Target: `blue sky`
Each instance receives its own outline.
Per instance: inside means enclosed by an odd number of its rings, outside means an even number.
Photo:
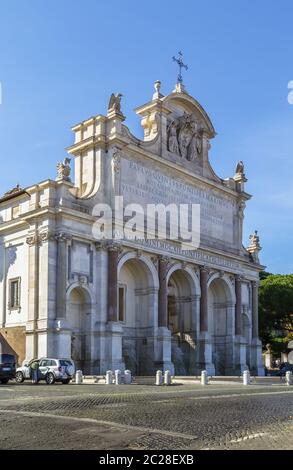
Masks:
[[[126,123],[137,136],[142,135],[138,119],[132,109],[149,100],[153,92],[153,82],[159,78],[162,82],[162,92],[167,95],[174,87],[177,70],[171,58],[181,49],[189,66],[184,78],[187,89],[202,105],[210,116],[218,134],[212,143],[211,162],[220,177],[232,177],[237,161],[244,160],[248,180],[247,189],[254,197],[247,205],[245,221],[244,244],[248,243],[248,235],[255,229],[259,230],[262,245],[261,260],[271,272],[293,273],[292,244],[293,220],[293,105],[288,105],[288,82],[293,79],[293,5],[292,1],[259,0],[255,2],[228,0],[200,1],[196,0],[139,2],[131,0],[88,0],[82,3],[76,0],[26,1],[0,1],[0,81],[2,85],[2,103],[0,107],[0,194],[19,182],[23,187],[48,178],[55,178],[56,163],[65,157],[65,148],[72,143],[71,125],[98,113],[105,113],[109,96],[113,90],[123,93],[123,110],[127,117]]]

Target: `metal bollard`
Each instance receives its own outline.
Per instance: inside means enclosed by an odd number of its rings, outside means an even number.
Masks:
[[[115,370],[115,385],[120,385],[121,383],[121,371],[119,370]]]
[[[285,378],[286,382],[287,387],[288,386],[293,385],[293,380],[292,371],[287,371],[286,374]]]
[[[208,385],[208,378],[207,371],[205,370],[203,371],[201,371],[201,385]]]
[[[112,370],[108,370],[107,372],[106,370],[106,385],[111,385],[113,382],[113,374]]]
[[[159,369],[156,373],[156,385],[159,386],[163,384],[163,377],[161,369],[160,371]]]
[[[131,372],[130,370],[125,370],[124,375],[124,384],[128,385],[132,383],[132,379]]]
[[[169,370],[166,370],[164,373],[164,384],[168,386],[171,385],[171,374]]]
[[[250,385],[250,374],[249,370],[245,370],[243,373],[243,385],[247,386]]]
[[[75,384],[82,384],[83,380],[83,375],[81,370],[77,370],[75,376]]]

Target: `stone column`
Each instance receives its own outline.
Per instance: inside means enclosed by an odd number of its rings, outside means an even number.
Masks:
[[[245,338],[243,337],[242,316],[242,276],[235,276],[235,293],[236,301],[235,305],[231,306],[231,313],[229,312],[235,319],[235,327],[231,341],[233,341],[233,337],[235,332],[234,343],[234,361],[232,356],[228,362],[231,366],[231,370],[228,366],[226,374],[231,375],[237,374],[240,375],[247,369],[246,358],[246,348],[247,346]]]
[[[201,288],[200,309],[200,332],[199,337],[198,360],[198,374],[203,370],[207,370],[210,375],[215,375],[215,368],[212,362],[212,341],[208,329],[208,281],[209,271],[204,265],[200,269],[200,284]]]
[[[56,294],[56,318],[64,318],[66,315],[66,295],[67,273],[67,241],[70,237],[66,234],[62,232],[55,234],[55,238],[57,242],[57,271]]]
[[[37,230],[26,238],[26,242],[29,246],[29,262],[28,285],[28,318],[26,330],[27,331],[26,342],[26,359],[36,358],[38,355],[38,344],[37,325],[39,310],[39,239]]]
[[[208,281],[208,271],[205,267],[201,267],[200,270],[200,283],[201,289],[200,310],[200,331],[203,332],[207,332],[208,330],[208,285],[207,287]]]
[[[159,285],[160,283],[159,290],[159,304],[158,327],[168,327],[168,301],[167,282],[167,278],[168,258],[164,257],[159,257]]]
[[[113,322],[118,322],[118,278],[117,267],[118,263],[119,247],[116,245],[109,245],[108,250],[108,321]]]
[[[107,362],[103,362],[102,367],[105,367],[110,370],[114,370],[118,369],[124,372],[125,366],[124,361],[122,356],[123,352],[122,346],[123,332],[123,325],[118,320],[118,274],[117,270],[118,262],[118,258],[120,250],[120,245],[112,244],[107,246],[108,252],[108,295],[107,304],[108,302],[107,318],[108,322],[106,326],[106,332],[107,336],[106,340],[107,344]],[[105,373],[103,369],[101,373]]]
[[[235,280],[235,293],[236,297],[235,314],[235,334],[239,336],[243,335],[242,334],[242,284],[241,277],[236,275]]]
[[[252,282],[252,338],[258,338],[258,289],[258,283],[256,282]]]
[[[163,256],[160,256],[158,262],[159,287],[158,310],[158,325],[155,350],[155,369],[170,370],[172,375],[174,373],[174,366],[171,360],[171,332],[168,327],[168,297],[167,274],[169,259]]]
[[[264,369],[262,359],[262,346],[261,342],[258,337],[258,281],[253,281],[252,284],[252,332],[251,355],[251,369],[253,374],[260,375],[264,375]]]

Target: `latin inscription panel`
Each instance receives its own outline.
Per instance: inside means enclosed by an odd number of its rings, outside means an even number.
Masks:
[[[201,231],[202,237],[218,240],[226,244],[233,245],[234,220],[236,213],[236,204],[234,200],[228,196],[223,195],[216,191],[202,186],[193,186],[157,170],[123,158],[121,159],[120,192],[124,199],[124,204],[135,203],[143,205],[148,203],[155,204],[161,203],[166,205],[171,203],[180,204],[200,204],[201,210]]]

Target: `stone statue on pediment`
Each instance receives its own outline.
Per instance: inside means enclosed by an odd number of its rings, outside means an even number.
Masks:
[[[191,116],[185,113],[184,114],[180,119],[179,117],[179,130],[178,137],[179,147],[180,153],[183,158],[187,158],[188,154],[188,148],[192,139],[193,133],[193,131],[191,121]]]
[[[199,132],[200,128],[198,123],[197,121],[193,121],[192,123],[191,121],[191,128],[193,132],[192,138],[189,147],[187,159],[190,161],[194,161],[195,160],[201,155],[202,149],[202,140],[201,136]]]
[[[177,136],[177,126],[176,121],[173,120],[169,125],[168,128],[168,148],[170,152],[174,153],[179,154],[179,148]]]
[[[250,243],[247,249],[247,250],[249,253],[252,261],[259,263],[259,252],[261,251],[260,238],[256,229],[254,232],[254,233],[249,236]]]
[[[244,175],[244,165],[243,161],[239,161],[237,164],[235,174],[238,175]]]
[[[178,137],[180,153],[183,158],[187,158],[188,156],[188,148],[192,138],[192,134],[190,130],[187,126],[185,126],[180,129]]]
[[[172,120],[169,124],[167,129],[168,139],[168,150],[190,161],[194,161],[201,155],[202,149],[202,136],[200,124],[194,114],[187,114],[185,111],[184,114],[176,119]]]
[[[120,93],[115,93],[117,94],[112,93],[110,97],[109,103],[108,106],[108,112],[112,111],[113,112],[120,114],[121,114],[121,99],[123,95]]]
[[[56,181],[71,181],[70,178],[71,169],[70,166],[71,159],[67,157],[65,157],[64,161],[57,164],[57,176]]]

